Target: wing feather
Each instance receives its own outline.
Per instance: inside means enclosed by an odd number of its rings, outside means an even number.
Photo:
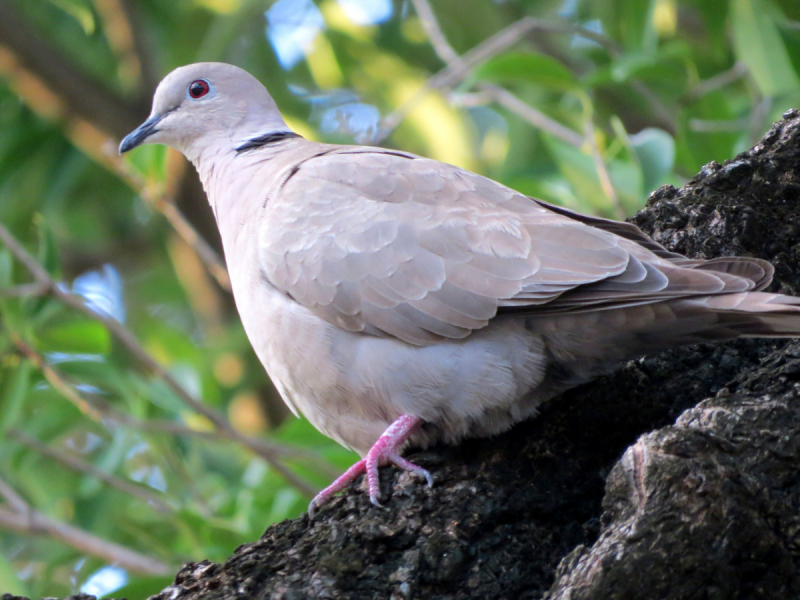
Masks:
[[[499,312],[537,314],[581,312],[628,305],[656,303],[665,299],[745,291],[767,285],[773,270],[763,261],[731,258],[714,261],[693,261],[664,249],[632,225],[583,215],[528,198],[493,181],[452,166],[398,152],[369,148],[343,147],[301,162],[267,205],[260,234],[260,261],[265,276],[274,286],[335,325],[351,331],[395,337],[412,344],[426,345],[465,337],[488,324]]]

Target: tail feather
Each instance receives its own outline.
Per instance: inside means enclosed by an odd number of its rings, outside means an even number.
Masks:
[[[702,297],[690,301],[718,314],[721,322],[727,322],[740,335],[748,337],[800,337],[800,297],[760,292],[748,292]]]
[[[687,266],[694,270],[704,270],[731,275],[753,281],[753,290],[758,291],[769,285],[774,274],[774,266],[767,261],[761,259],[745,257],[719,257]]]

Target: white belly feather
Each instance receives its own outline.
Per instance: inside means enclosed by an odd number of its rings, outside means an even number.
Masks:
[[[364,454],[383,431],[401,414],[416,415],[435,427],[423,430],[413,439],[413,443],[425,445],[439,439],[452,443],[468,435],[489,435],[503,430],[530,414],[540,402],[526,402],[524,412],[519,401],[542,380],[544,373],[543,344],[540,337],[527,332],[519,320],[501,319],[465,339],[424,347],[416,347],[395,339],[347,332],[325,321],[272,287],[264,278],[234,287],[238,310],[251,343],[286,403],[295,413],[300,412],[319,430],[344,445]]]

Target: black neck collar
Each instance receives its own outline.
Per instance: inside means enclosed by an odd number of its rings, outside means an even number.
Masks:
[[[266,146],[288,139],[302,137],[299,135],[290,131],[284,131],[265,134],[248,140],[242,144],[236,147],[236,153],[242,153],[254,149]]]

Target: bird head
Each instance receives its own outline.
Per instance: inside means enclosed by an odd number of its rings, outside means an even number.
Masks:
[[[208,147],[223,144],[234,148],[252,138],[272,133],[289,131],[275,103],[263,85],[254,77],[242,69],[225,63],[196,63],[177,68],[165,77],[156,89],[151,113],[147,120],[122,140],[118,152],[123,153],[145,143],[159,143],[174,147],[193,161]]]

